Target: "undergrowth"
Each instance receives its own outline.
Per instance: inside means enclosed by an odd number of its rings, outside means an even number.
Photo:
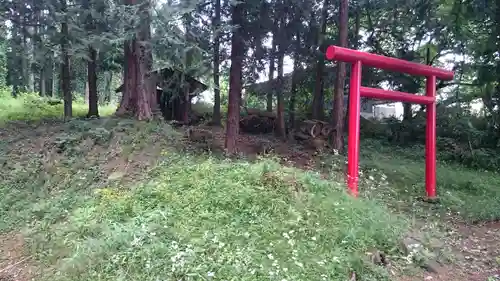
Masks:
[[[34,93],[25,93],[16,98],[12,97],[9,91],[0,89],[0,124],[11,121],[34,121],[51,119],[56,118],[63,118],[63,104],[60,100],[56,100],[51,98],[43,98]],[[82,101],[73,101],[73,116],[78,117],[86,116],[88,112],[88,104],[86,104]],[[99,112],[100,116],[107,116],[113,114],[117,107],[113,105],[99,105]]]
[[[23,229],[32,255],[49,270],[44,280],[344,280],[355,271],[359,280],[385,280],[389,278],[386,269],[374,265],[364,253],[373,247],[392,255],[399,255],[398,242],[406,227],[406,222],[375,201],[353,198],[345,194],[343,185],[324,180],[316,173],[287,168],[270,159],[249,163],[184,152],[179,134],[165,124],[103,118],[91,121],[73,121],[41,128],[28,128],[24,140],[14,137],[2,141],[4,146],[15,148],[2,155],[4,171],[0,179],[1,232]],[[38,147],[41,137],[44,147]]]
[[[440,201],[436,204],[429,204],[419,200],[425,196],[425,156],[424,147],[418,145],[408,148],[393,146],[388,146],[379,141],[373,140],[363,140],[360,146],[360,196],[377,199],[406,213],[415,215],[422,220],[435,215],[460,217],[470,222],[491,221],[500,219],[500,190],[500,174],[490,171],[473,169],[448,161],[438,161],[437,170],[437,192]],[[323,157],[320,165],[323,170],[331,171],[339,180],[345,164],[343,157],[333,157],[328,155]]]

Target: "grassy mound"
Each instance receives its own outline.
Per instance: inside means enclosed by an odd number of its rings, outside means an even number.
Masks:
[[[396,252],[399,239],[405,229],[405,222],[374,201],[352,198],[344,193],[345,186],[324,180],[318,174],[283,167],[273,160],[264,160],[253,163],[226,160],[181,151],[179,135],[165,124],[141,123],[117,119],[101,119],[27,128],[23,140],[13,135],[2,144],[9,149],[2,155],[5,172],[0,178],[0,212],[2,232],[22,229],[31,246],[29,254],[35,255],[49,273],[43,277],[47,280],[325,280],[345,280],[353,270],[360,280],[388,280],[386,270],[371,263],[364,253],[372,247],[390,253]]]

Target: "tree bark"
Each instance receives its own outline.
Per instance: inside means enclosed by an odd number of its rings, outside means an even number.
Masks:
[[[332,147],[338,151],[343,151],[343,127],[344,107],[343,103],[344,97],[344,88],[346,72],[346,68],[345,63],[339,61],[338,65],[335,86],[335,91],[333,101],[333,107],[332,111],[334,133],[333,134]],[[340,47],[348,47],[348,0],[340,0],[339,14],[339,43]]]
[[[289,104],[289,127],[294,129],[295,125],[295,106],[298,84],[298,76],[300,69],[300,56],[301,42],[300,31],[297,31],[296,36],[294,55],[294,64],[292,77],[292,81],[290,97]]]
[[[117,110],[117,115],[121,116],[130,114],[131,116],[135,110],[135,101],[136,97],[135,93],[136,77],[136,67],[137,67],[134,53],[135,45],[134,40],[128,40],[124,42],[124,72],[123,77],[124,85],[120,104]]]
[[[48,59],[46,63],[46,68],[44,72],[44,81],[46,92],[46,96],[51,97],[53,96],[54,88],[54,55],[52,51],[50,51],[48,57]]]
[[[317,61],[316,68],[316,76],[312,107],[311,117],[314,119],[324,120],[324,87],[323,78],[325,62],[324,63],[324,54]],[[328,7],[330,3],[329,0],[324,0],[322,11],[321,24],[321,28],[320,33],[318,37],[317,44],[320,48],[321,54],[325,53],[324,38],[326,31],[328,16]]]
[[[404,108],[403,116],[403,120],[410,121],[412,119],[413,115],[412,108],[412,104],[410,103],[403,103],[403,110]]]
[[[352,44],[352,48],[356,50],[358,49],[359,45],[359,41],[360,35],[359,37],[360,29],[360,18],[361,10],[359,6],[358,5],[356,9],[355,20],[355,27],[354,38]],[[350,99],[350,95],[347,95],[347,99],[346,112],[344,119],[344,128],[348,127],[349,107]]]
[[[42,67],[41,71],[40,69],[39,86],[39,94],[41,97],[45,97],[47,90],[46,92],[45,71],[45,67]]]
[[[97,78],[97,51],[91,46],[89,49],[90,60],[88,62],[88,68],[87,75],[89,96],[88,97],[89,110],[87,116],[88,117],[99,117],[98,106]]]
[[[228,153],[233,154],[237,152],[236,142],[239,131],[240,103],[242,87],[242,80],[243,57],[245,52],[244,48],[244,44],[241,32],[241,25],[243,22],[243,3],[238,3],[232,7],[232,25],[237,27],[233,30],[231,45],[231,60],[229,90],[228,115],[226,127],[226,134],[225,147]]]
[[[151,108],[151,102],[153,94],[150,79],[151,72],[150,53],[148,33],[150,20],[149,9],[149,0],[142,0],[139,13],[141,16],[141,26],[134,39],[126,41],[124,45],[124,88],[122,94],[122,99],[119,107],[117,110],[117,115],[132,115],[139,120],[150,120],[153,116]],[[135,0],[125,0],[125,5],[132,5],[137,4]]]
[[[63,94],[64,104],[64,114],[65,118],[72,118],[72,104],[71,81],[70,67],[69,46],[69,33],[67,9],[67,5],[66,0],[61,0],[61,10],[64,14],[63,21],[61,24],[61,30],[62,34],[61,41],[62,65],[61,66],[61,86]]]
[[[214,37],[213,49],[214,48],[213,60],[214,74],[213,72],[214,88],[214,102],[212,122],[215,126],[221,126],[221,108],[220,85],[220,37],[219,33],[221,14],[221,0],[215,0],[215,15],[213,19]]]

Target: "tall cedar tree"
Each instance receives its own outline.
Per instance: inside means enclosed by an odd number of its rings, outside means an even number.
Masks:
[[[316,68],[316,77],[313,97],[311,117],[314,119],[324,119],[324,90],[323,75],[325,63],[323,54],[317,61]],[[322,54],[326,53],[325,52],[325,48],[324,39],[327,27],[328,13],[329,0],[324,0],[322,9],[321,22],[321,29],[316,41],[316,45],[318,45]]]
[[[152,96],[155,94],[151,85],[150,73],[151,69],[150,55],[151,49],[148,45],[150,40],[149,0],[125,0],[125,5],[134,5],[138,4],[140,20],[139,29],[135,38],[126,41],[124,45],[124,88],[121,102],[117,112],[118,115],[129,114],[133,115],[139,120],[150,120],[153,116],[151,106]]]
[[[214,94],[214,99],[213,116],[212,123],[217,126],[221,125],[221,107],[220,84],[220,34],[221,8],[221,0],[215,0],[215,14],[213,20],[213,33],[214,38],[213,47],[214,51],[213,56],[213,68]]]
[[[89,105],[87,117],[99,117],[98,108],[98,104],[97,81],[97,50],[89,43],[88,49],[89,55],[89,59],[87,63],[87,75],[88,95],[88,99]],[[95,27],[92,16],[91,11],[90,0],[84,0],[83,4],[83,8],[87,13],[85,20],[85,27],[87,34],[89,34],[94,31]]]
[[[237,3],[232,8],[232,21],[233,29],[231,43],[231,61],[229,86],[228,109],[228,113],[226,129],[226,134],[225,147],[228,153],[232,154],[236,153],[236,142],[239,131],[240,103],[242,87],[242,79],[243,57],[245,52],[241,26],[243,22],[243,12],[244,8],[242,3]]]
[[[60,3],[61,7],[61,11],[63,14],[63,20],[61,24],[61,51],[62,55],[61,76],[61,86],[63,94],[64,106],[64,118],[72,118],[72,102],[71,83],[70,68],[69,45],[69,28],[68,21],[69,21],[67,5],[66,0],[61,0]]]
[[[344,107],[343,103],[344,97],[344,88],[346,73],[346,65],[342,62],[338,62],[337,71],[333,101],[333,107],[332,112],[334,132],[332,143],[334,149],[342,152],[343,146],[343,127]],[[348,47],[348,0],[340,0],[339,15],[339,45],[342,47]]]

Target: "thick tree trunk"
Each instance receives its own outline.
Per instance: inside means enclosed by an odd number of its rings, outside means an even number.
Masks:
[[[275,68],[275,56],[276,46],[276,42],[275,38],[276,36],[273,32],[272,39],[272,47],[270,55],[269,70],[269,76],[268,80],[271,86],[271,88],[267,94],[267,104],[266,108],[268,112],[272,112],[273,110],[273,98],[275,90],[275,88],[273,84]]]
[[[336,78],[332,112],[334,133],[333,134],[332,147],[338,151],[343,151],[343,136],[344,112],[343,108],[345,76],[346,76],[346,64],[340,61],[338,64]],[[342,47],[348,47],[348,0],[341,0],[339,10],[339,45]]]
[[[98,108],[98,103],[97,80],[97,52],[92,46],[89,49],[90,60],[88,62],[88,70],[87,72],[89,96],[89,109],[87,117],[99,117]]]
[[[49,52],[49,55],[46,64],[46,68],[44,72],[44,79],[43,79],[45,86],[46,92],[46,96],[51,97],[53,96],[54,88],[54,56],[53,52]]]
[[[221,108],[220,85],[220,37],[219,33],[221,14],[221,0],[215,0],[215,15],[213,19],[214,38],[213,49],[214,47],[213,62],[213,69],[214,91],[214,102],[212,122],[214,126],[221,126]]]
[[[137,64],[138,66],[136,70],[138,70],[137,77],[137,86],[136,90],[137,95],[137,110],[135,115],[138,120],[149,120],[153,118],[153,114],[151,106],[151,101],[154,96],[156,101],[155,91],[153,91],[151,83],[152,53],[150,46],[150,29],[149,0],[142,0],[140,9],[141,19],[141,26],[138,38],[135,42],[137,55],[136,56]]]
[[[130,114],[132,115],[135,110],[135,101],[136,97],[135,93],[136,77],[136,67],[137,67],[135,58],[134,49],[135,45],[134,40],[127,40],[124,44],[124,68],[123,80],[124,85],[120,104],[117,110],[117,115],[121,116],[125,115]]]
[[[325,62],[324,60],[324,54],[317,61],[316,68],[316,76],[315,85],[313,99],[311,117],[314,119],[324,120],[324,87],[323,78]],[[328,12],[329,0],[324,0],[322,11],[321,24],[321,28],[317,44],[319,47],[322,54],[325,53],[325,49],[324,38],[326,31],[328,16]]]
[[[61,41],[62,64],[61,67],[61,86],[63,94],[64,104],[64,114],[65,118],[72,118],[72,104],[71,81],[70,67],[69,46],[69,29],[68,24],[67,5],[66,0],[61,0],[62,11],[64,15],[64,19],[61,25],[62,36]]]
[[[122,94],[122,99],[119,107],[117,110],[117,115],[133,115],[139,120],[150,120],[153,116],[151,108],[151,101],[153,96],[150,78],[151,73],[150,48],[146,45],[149,43],[148,32],[150,19],[149,10],[149,4],[148,0],[143,0],[140,7],[141,23],[140,31],[137,35],[137,38],[125,42],[124,49],[124,88]],[[126,0],[125,4],[130,5],[137,4],[135,0]]]
[[[242,87],[242,80],[243,57],[245,52],[243,39],[241,33],[241,26],[243,19],[243,4],[239,3],[232,7],[232,26],[239,26],[233,30],[231,46],[231,62],[230,73],[228,115],[226,127],[226,134],[225,147],[228,153],[232,154],[236,153],[237,148],[236,143],[239,132],[240,103]]]

